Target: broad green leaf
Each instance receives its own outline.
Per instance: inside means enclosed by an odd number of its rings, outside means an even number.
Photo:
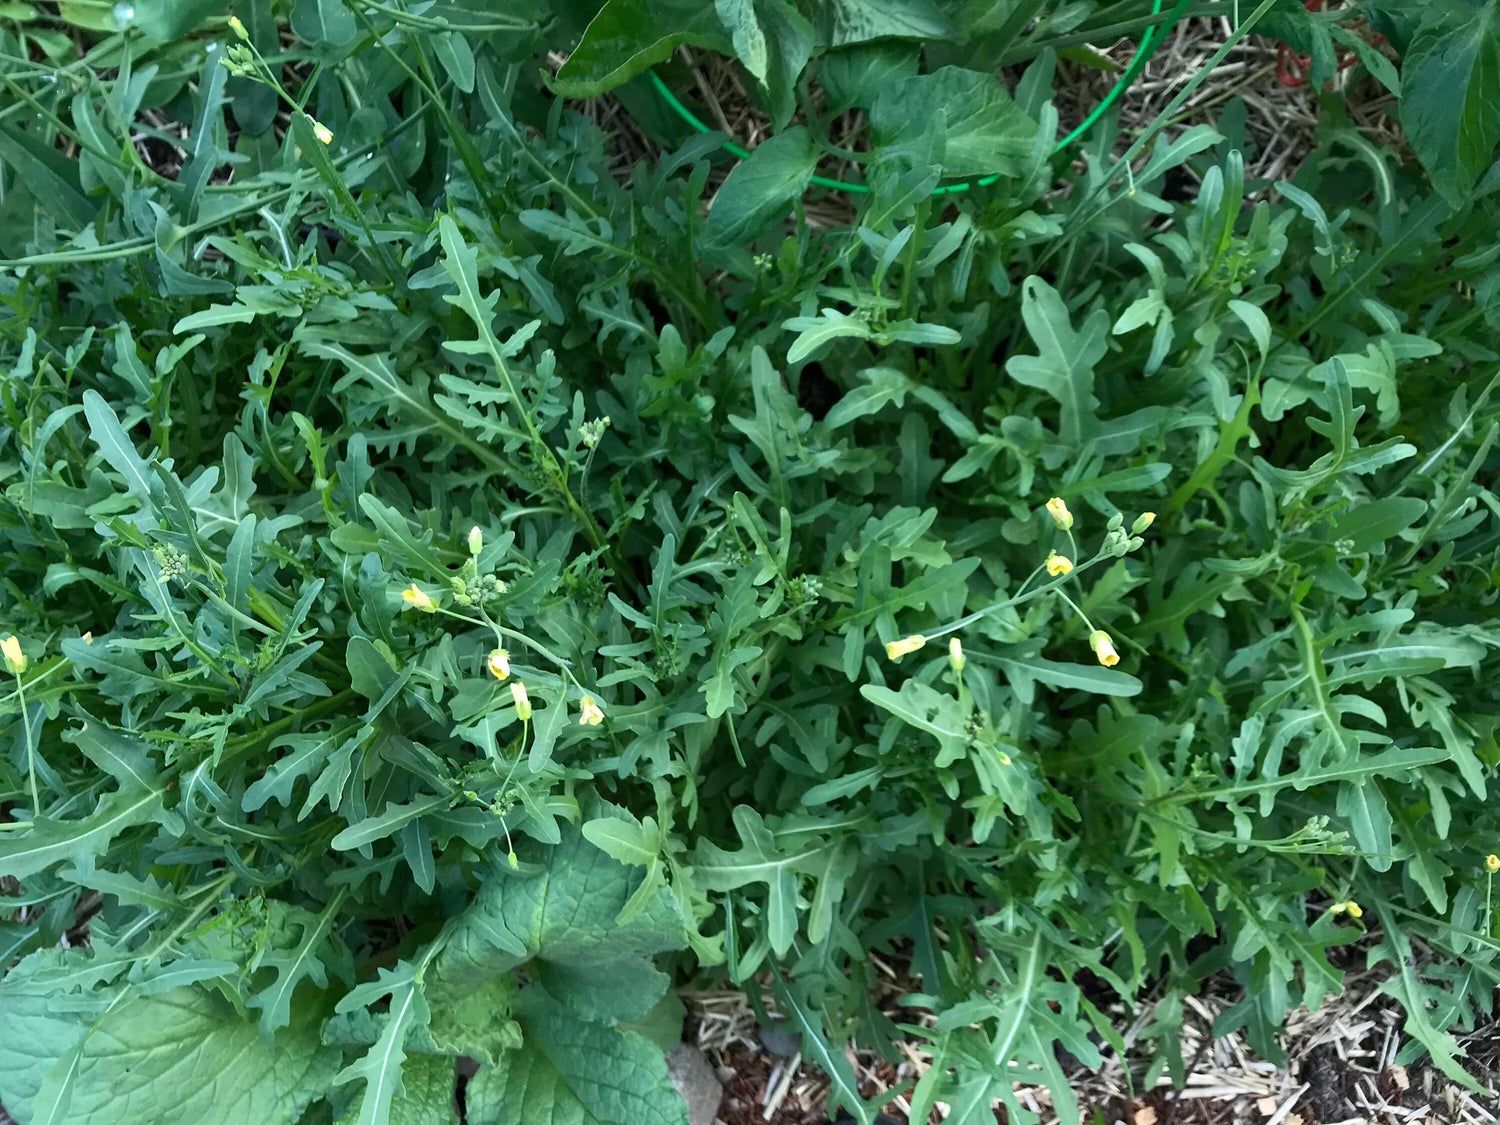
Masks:
[[[25,184],[37,204],[51,215],[55,221],[70,229],[81,229],[91,222],[96,210],[84,194],[79,179],[78,167],[55,149],[41,142],[29,132],[0,122],[0,162]]]
[[[661,1050],[641,1035],[578,1019],[556,1004],[543,1001],[533,1004],[521,1020],[525,1038],[522,1048],[504,1055],[497,1066],[483,1068],[468,1085],[467,1104],[469,1125],[531,1125],[543,1121],[566,1125],[687,1125],[686,1106],[670,1080]]]
[[[765,233],[787,214],[791,205],[806,189],[817,164],[817,153],[805,128],[799,125],[765,141],[733,170],[715,195],[703,236],[707,249],[720,250],[750,242]]]
[[[700,0],[606,0],[553,80],[556,89],[567,97],[593,97],[625,82],[662,61],[681,45],[710,48],[729,55],[732,48],[711,4]]]
[[[1098,402],[1093,393],[1095,365],[1104,357],[1108,347],[1109,315],[1104,309],[1096,309],[1075,332],[1066,307],[1058,292],[1040,278],[1033,275],[1022,284],[1022,317],[1039,353],[1035,356],[1012,356],[1006,363],[1006,372],[1017,381],[1043,390],[1060,404],[1059,436],[1065,444],[1075,447],[1096,427]]]
[[[679,948],[685,943],[684,924],[675,901],[663,887],[648,907],[624,923],[618,918],[644,876],[638,870],[622,865],[587,840],[579,828],[568,827],[555,847],[520,845],[523,863],[517,872],[505,867],[491,868],[470,906],[452,922],[448,939],[433,968],[447,993],[457,992],[537,957],[561,964],[588,967],[606,950],[612,958],[644,958],[661,951]],[[603,805],[599,815],[624,819],[625,813]]]
[[[758,80],[764,82],[767,76],[770,60],[766,36],[755,10],[754,0],[714,0],[714,5],[721,24],[729,31],[735,52],[744,68]]]
[[[211,14],[226,7],[224,0],[138,0],[126,6],[129,22],[151,38],[166,43],[183,37]],[[120,14],[117,5],[116,16]]]
[[[54,1064],[74,1051],[90,1026],[112,1006],[121,1002],[124,993],[118,989],[86,990],[68,989],[47,978],[31,979],[31,971],[55,965],[60,961],[87,970],[82,951],[46,951],[32,954],[0,982],[0,1024],[6,1031],[0,1035],[0,1101],[20,1123],[32,1121],[32,1102]]]
[[[433,49],[446,74],[461,91],[472,94],[475,88],[476,70],[474,54],[467,38],[459,32],[437,32],[431,38]]]
[[[831,0],[821,7],[824,15],[826,41],[834,48],[881,39],[894,38],[923,40],[944,39],[953,35],[955,30],[944,14],[940,5],[932,0]]]
[[[1031,148],[1037,125],[1012,101],[1002,85],[992,75],[949,66],[929,74],[912,76],[890,83],[874,99],[869,111],[875,149],[921,149],[929,135],[939,128],[943,139],[941,161],[944,177],[980,176],[990,173],[1013,174],[1019,171]]]
[[[305,42],[314,46],[340,47],[353,40],[360,28],[351,10],[340,0],[294,0],[291,12],[291,26],[294,33]]]
[[[521,1046],[520,1028],[510,1016],[518,985],[514,976],[502,974],[493,977],[459,995],[447,998],[433,1009],[429,1033],[436,1048],[452,1056],[467,1056],[494,1066],[504,1054]]]
[[[755,0],[766,39],[768,58],[767,73],[761,82],[766,106],[774,133],[784,131],[797,109],[796,95],[797,83],[818,45],[816,30],[791,0]]]
[[[611,958],[602,950],[599,959],[587,964],[570,964],[540,960],[534,963],[535,978],[557,1002],[585,1019],[608,1023],[626,1022],[642,1018],[665,995],[671,984],[671,978],[653,967],[650,962],[638,957]]]
[[[253,1023],[244,1019],[222,998],[195,988],[181,988],[158,995],[135,996],[110,1007],[73,1050],[54,1063],[36,1096],[32,1125],[118,1125],[123,1119],[162,1125],[199,1125],[206,1121],[250,1121],[291,1125],[313,1099],[324,1094],[338,1066],[338,1053],[322,1047],[318,1040],[319,1013],[302,1009],[278,1035],[274,1048],[264,1041]],[[129,1090],[128,1116],[121,1104],[121,1090]],[[190,1075],[212,1075],[211,1081],[183,1080]]]
[[[918,67],[918,49],[912,46],[898,43],[880,43],[854,46],[829,52],[821,61],[819,77],[829,100],[829,110],[840,112],[856,106],[868,108],[884,89],[915,75]]]
[[[1500,16],[1500,1],[1484,0],[1480,3],[1434,3],[1402,60],[1400,115],[1406,137],[1441,195],[1453,206],[1460,206],[1490,164],[1500,133]]]

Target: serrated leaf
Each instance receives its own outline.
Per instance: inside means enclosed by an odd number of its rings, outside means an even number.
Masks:
[[[700,840],[694,855],[694,872],[697,883],[710,890],[727,891],[754,884],[766,885],[765,920],[768,940],[778,956],[789,950],[797,934],[797,875],[803,874],[822,879],[830,878],[839,848],[833,843],[819,837],[782,849],[759,813],[748,805],[737,805],[732,815],[742,846],[738,851],[729,852],[708,840]]]
[[[356,1010],[388,996],[389,1004],[379,1038],[365,1054],[338,1072],[332,1081],[335,1086],[357,1081],[365,1084],[355,1125],[391,1125],[391,1107],[393,1100],[402,1089],[402,1075],[406,1054],[406,1039],[414,1029],[427,1027],[430,1011],[422,986],[409,962],[400,961],[394,969],[379,968],[377,980],[357,987],[340,1000],[336,1010],[341,1013]]]
[[[153,789],[108,792],[102,796],[92,815],[76,820],[56,820],[38,816],[26,832],[0,834],[0,871],[14,878],[23,879],[63,861],[102,854],[117,835],[129,828],[149,821],[161,809],[162,793]]]
[[[154,475],[124,432],[113,410],[98,392],[91,389],[84,392],[83,398],[85,415],[89,424],[91,436],[105,460],[124,479],[128,492],[142,501],[143,506],[150,511]]]
[[[298,985],[305,980],[320,988],[327,988],[328,982],[325,960],[328,952],[323,947],[331,932],[347,892],[340,888],[319,915],[274,901],[270,905],[272,918],[262,939],[263,944],[250,966],[252,973],[264,968],[274,970],[275,978],[246,1001],[247,1007],[261,1010],[259,1025],[263,1037],[269,1042],[275,1032],[290,1022],[293,996]],[[295,941],[290,940],[294,928],[299,935]]]
[[[1040,278],[1032,275],[1022,285],[1022,317],[1039,353],[1035,356],[1013,356],[1006,362],[1006,372],[1020,383],[1043,390],[1058,402],[1060,410],[1059,436],[1068,446],[1075,446],[1097,427],[1097,400],[1093,394],[1094,368],[1108,349],[1109,313],[1097,308],[1076,332],[1072,327],[1068,311],[1058,292]]]

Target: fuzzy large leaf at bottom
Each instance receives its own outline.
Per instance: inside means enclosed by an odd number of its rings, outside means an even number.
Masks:
[[[199,1125],[203,1122],[291,1125],[313,1099],[325,1093],[338,1067],[339,1054],[319,1045],[316,1013],[294,1007],[290,1024],[277,1033],[274,1048],[265,1044],[254,1022],[241,1017],[221,998],[192,987],[125,1000],[106,1012],[78,1044],[51,1066],[32,1104],[32,1123],[55,1125]]]
[[[576,1018],[554,1003],[536,1004],[522,1022],[525,1039],[523,1047],[504,1055],[498,1066],[482,1068],[467,1087],[467,1119],[470,1125],[688,1125],[685,1103],[670,1081],[662,1051],[643,1036]]]

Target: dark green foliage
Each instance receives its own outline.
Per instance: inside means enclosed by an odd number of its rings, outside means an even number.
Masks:
[[[1245,989],[1221,1022],[1271,1058],[1287,1010],[1339,991],[1338,947],[1365,935],[1407,1017],[1410,1047],[1469,1085],[1452,1029],[1488,1013],[1497,972],[1489,873],[1497,744],[1496,257],[1486,118],[1494,73],[1419,77],[1490,9],[1452,4],[1412,33],[1401,106],[1433,127],[1416,148],[1433,180],[1329,118],[1320,146],[1273,203],[1232,142],[1206,124],[1135,139],[1126,168],[1107,119],[1075,155],[1056,157],[1049,44],[1149,14],[1150,5],[1077,6],[1082,28],[1032,20],[1041,6],[917,2],[688,5],[609,0],[555,79],[565,93],[603,90],[690,43],[738,52],[781,133],[710,189],[719,136],[622,168],[607,134],[536,78],[576,13],[302,1],[235,5],[249,42],[212,12],[191,31],[112,30],[74,13],[84,57],[52,15],[5,16],[0,125],[0,635],[21,645],[0,704],[2,946],[0,1101],[21,1122],[451,1122],[455,1058],[483,1064],[467,1091],[470,1122],[680,1123],[660,1044],[675,1035],[673,983],[724,979],[770,996],[831,1082],[829,1105],[873,1121],[842,1047],[918,1036],[935,1061],[909,1097],[958,1121],[1029,1120],[1012,1084],[1044,1082],[1076,1117],[1057,1045],[1090,1066],[1125,1047],[1111,1020],[1149,990],[1169,1016],[1131,1048],[1149,1080],[1184,1069],[1169,1013],[1226,968]],[[805,93],[821,76],[842,108],[868,108],[875,147],[849,227],[810,225],[801,207],[827,132]],[[891,1025],[867,950],[905,966],[928,1024]],[[1245,11],[1342,44],[1353,27],[1268,3]],[[1041,56],[1011,92],[988,72],[1005,52]],[[990,174],[994,184],[933,196],[940,181]],[[290,111],[265,74],[298,84]]]

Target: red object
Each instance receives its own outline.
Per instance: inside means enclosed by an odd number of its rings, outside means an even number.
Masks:
[[[1284,43],[1278,46],[1276,69],[1277,82],[1285,88],[1298,88],[1308,84],[1311,61],[1309,57],[1298,54]],[[1357,63],[1359,58],[1348,48],[1340,46],[1338,50],[1337,69],[1341,72]],[[1305,0],[1305,8],[1310,11],[1324,10],[1325,0]],[[1383,35],[1378,35],[1371,42],[1374,47],[1385,41]]]

